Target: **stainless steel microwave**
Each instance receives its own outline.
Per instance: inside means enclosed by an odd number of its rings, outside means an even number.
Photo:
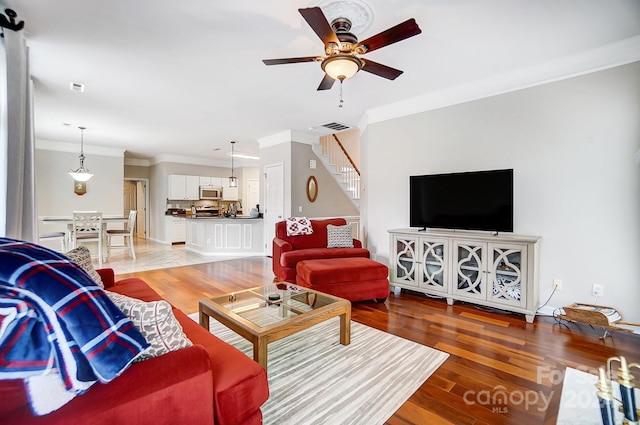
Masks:
[[[222,188],[218,187],[208,186],[200,186],[200,194],[199,198],[202,199],[214,199],[214,200],[223,198],[222,197]]]

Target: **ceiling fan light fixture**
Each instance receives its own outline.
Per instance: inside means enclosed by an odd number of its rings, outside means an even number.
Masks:
[[[323,61],[321,66],[325,73],[332,78],[341,81],[353,77],[362,67],[362,62],[356,57],[349,55],[336,55],[327,58]]]

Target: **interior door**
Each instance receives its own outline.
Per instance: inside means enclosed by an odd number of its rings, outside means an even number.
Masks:
[[[125,180],[123,184],[124,204],[124,216],[128,215],[130,210],[136,210],[136,187],[135,182],[131,181]]]
[[[284,180],[283,163],[265,166],[265,186],[264,202],[265,202],[263,215],[265,236],[265,250],[268,256],[272,256],[272,241],[275,236],[275,225],[278,221],[282,221],[284,216]]]
[[[129,179],[124,181],[124,215],[128,215],[130,210],[136,210],[137,212],[135,230],[134,234],[136,238],[146,239],[146,235],[148,234],[147,197],[147,179],[137,180]]]
[[[137,196],[136,185],[134,181],[124,180],[123,185],[123,202],[124,210],[123,215],[128,217],[130,210],[137,210]],[[114,245],[124,244],[124,239],[120,236],[116,236]]]
[[[137,210],[135,235],[138,238],[146,239],[146,227],[147,229],[146,220],[146,182],[142,181],[136,181],[136,188]]]

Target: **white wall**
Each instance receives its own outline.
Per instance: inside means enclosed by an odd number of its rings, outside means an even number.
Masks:
[[[123,190],[124,158],[111,156],[86,154],[85,165],[94,175],[87,183],[87,193],[81,196],[74,193],[74,185],[73,180],[68,174],[69,169],[77,169],[79,165],[78,153],[63,152],[41,149],[35,149],[36,177],[35,189],[36,195],[36,210],[38,216],[71,216],[73,210],[100,210],[106,215],[114,215],[123,214]],[[57,230],[66,231],[66,224],[45,224],[39,223],[39,232],[47,232]]]
[[[283,211],[284,217],[289,217],[293,215],[292,206],[292,202],[290,194],[292,189],[291,176],[292,159],[291,156],[292,148],[291,146],[293,142],[288,141],[265,147],[261,147],[260,152],[260,169],[263,174],[260,181],[260,187],[265,188],[264,170],[266,166],[281,163],[283,164],[283,183],[284,203]],[[260,201],[261,209],[266,207],[264,199],[265,191],[263,188],[260,193]]]
[[[640,322],[640,311],[637,307],[640,296],[640,164],[633,158],[640,145],[640,62],[567,80],[370,125],[363,134],[362,143],[364,190],[362,206],[363,230],[368,240],[368,247],[382,262],[389,254],[387,229],[408,227],[408,187],[409,175],[504,168],[514,168],[514,233],[541,236],[540,253],[540,302],[544,301],[551,293],[553,278],[563,279],[563,289],[554,295],[549,305],[559,307],[575,302],[592,302],[591,289],[594,282],[605,286],[605,296],[597,303],[614,307],[621,311],[625,320]]]

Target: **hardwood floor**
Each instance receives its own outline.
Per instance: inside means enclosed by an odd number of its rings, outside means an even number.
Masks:
[[[478,425],[517,424],[555,424],[562,388],[562,373],[566,366],[594,371],[610,357],[623,355],[630,362],[640,362],[640,336],[619,331],[603,340],[601,330],[578,324],[560,325],[551,317],[537,317],[534,324],[525,323],[524,316],[481,310],[469,304],[458,303],[449,307],[444,300],[427,298],[422,294],[403,292],[397,295],[391,293],[386,303],[363,302],[352,304],[352,320],[449,353],[450,357],[388,421],[388,425],[425,424],[474,424]],[[266,257],[240,259],[118,275],[118,278],[137,276],[145,280],[174,305],[187,313],[197,312],[199,299],[272,282],[271,259]]]

